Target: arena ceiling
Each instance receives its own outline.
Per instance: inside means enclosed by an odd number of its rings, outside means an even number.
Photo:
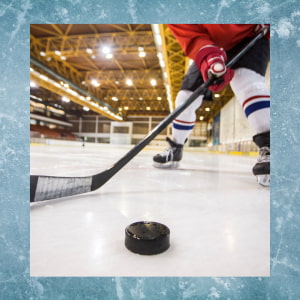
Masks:
[[[32,105],[37,105],[41,102],[50,106],[54,109],[61,109],[70,114],[82,115],[87,114],[98,114],[103,115],[113,120],[125,120],[129,116],[166,116],[174,109],[176,96],[189,63],[176,40],[165,25],[137,24],[31,24],[30,29],[30,76],[31,82],[30,97]],[[220,108],[232,97],[232,93],[228,88],[217,95],[213,95],[213,101],[205,101],[196,114],[206,122],[219,112]]]

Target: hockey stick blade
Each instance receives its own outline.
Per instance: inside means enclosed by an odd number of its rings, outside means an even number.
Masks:
[[[208,87],[214,82],[215,78],[210,78],[195,90],[191,96],[181,105],[179,106],[162,121],[145,137],[126,154],[110,168],[100,173],[91,176],[83,177],[62,177],[50,176],[30,175],[30,202],[36,202],[81,194],[93,191],[99,188],[104,184],[112,177],[147,145],[162,131],[182,112],[197,99],[199,95],[204,94]],[[239,53],[225,66],[230,67],[256,43],[256,41],[263,37],[267,31],[263,30]]]

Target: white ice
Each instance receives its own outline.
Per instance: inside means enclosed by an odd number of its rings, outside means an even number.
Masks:
[[[169,170],[152,168],[152,156],[163,149],[146,148],[97,191],[90,193],[30,204],[30,276],[95,276],[99,277],[108,276],[210,276],[269,276],[270,234],[270,190],[257,184],[251,170],[256,160],[255,157],[214,154],[193,149],[186,149],[179,170]],[[111,145],[88,145],[84,148],[80,146],[31,146],[31,174],[43,175],[76,176],[94,175],[103,171],[112,165],[129,151],[132,147]],[[156,221],[169,226],[171,246],[166,252],[152,256],[134,254],[124,247],[125,226],[137,221]]]

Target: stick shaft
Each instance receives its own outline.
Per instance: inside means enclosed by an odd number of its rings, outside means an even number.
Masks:
[[[268,27],[263,27],[261,30],[248,44],[234,57],[226,64],[226,67],[229,68],[233,66],[249,49],[253,47],[258,40],[264,37],[267,33],[269,29]]]

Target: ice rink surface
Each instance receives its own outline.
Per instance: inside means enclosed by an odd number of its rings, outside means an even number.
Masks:
[[[94,276],[98,277],[111,276],[170,276],[213,277],[228,276],[232,277],[245,276],[269,276],[270,234],[270,190],[257,184],[251,170],[256,161],[255,157],[220,154],[214,154],[193,149],[186,149],[180,166],[177,170],[157,169],[152,166],[152,156],[164,149],[146,148],[97,191],[80,195],[30,204],[30,276],[78,276],[83,277]],[[87,176],[99,173],[110,167],[134,146],[98,145],[61,146],[35,145],[31,146],[31,175]],[[170,248],[162,254],[147,256],[132,253],[124,247],[125,227],[136,221],[155,221],[167,225],[170,230]]]

